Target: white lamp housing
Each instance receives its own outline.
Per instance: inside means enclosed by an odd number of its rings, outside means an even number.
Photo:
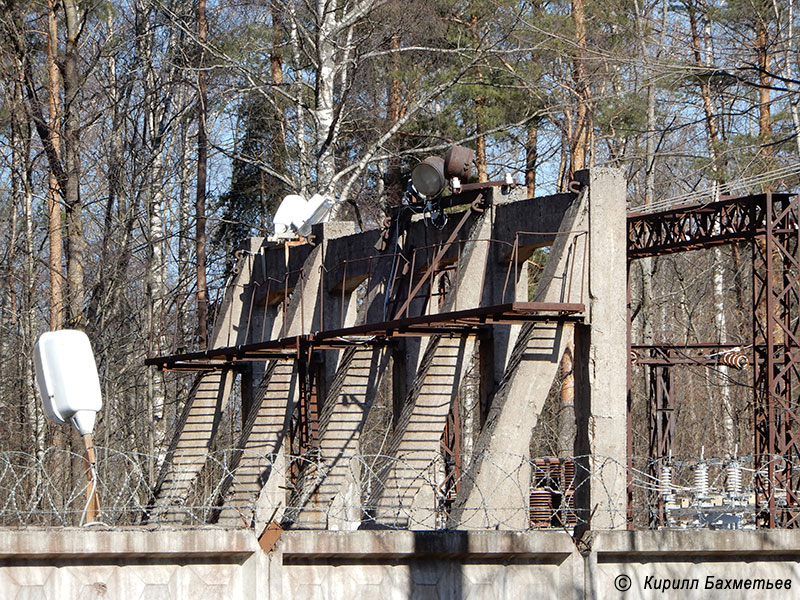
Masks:
[[[306,238],[311,232],[312,226],[320,223],[327,222],[332,206],[332,202],[320,194],[314,194],[308,202],[308,212],[303,224],[298,229],[298,234]]]
[[[34,350],[34,358],[36,377],[45,413],[50,420],[60,424],[72,423],[81,435],[92,434],[97,413],[102,407],[102,398],[98,374],[90,342],[85,333],[77,330],[60,330],[42,334],[36,344]]]
[[[303,196],[295,194],[290,194],[283,199],[276,212],[273,218],[274,230],[274,235],[279,238],[292,238],[296,237],[296,230],[302,226],[308,212],[308,203]]]
[[[327,219],[332,205],[330,201],[320,194],[314,194],[308,202],[302,195],[290,194],[285,197],[279,206],[273,218],[274,230],[274,236],[278,239],[292,239],[301,236],[305,237],[310,234],[312,225],[323,222]]]

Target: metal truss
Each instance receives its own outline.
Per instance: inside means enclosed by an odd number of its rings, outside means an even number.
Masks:
[[[762,510],[758,516],[760,524],[772,527],[797,527],[800,514],[800,414],[797,400],[800,378],[800,330],[798,306],[800,298],[800,258],[798,254],[798,199],[779,195],[767,195],[764,238],[752,243],[753,267],[753,339],[758,350],[754,367],[756,456],[757,460],[757,504]]]
[[[763,235],[767,226],[766,216],[767,194],[726,198],[714,203],[672,209],[668,211],[649,214],[630,213],[628,219],[628,260],[704,248],[751,240],[755,235]],[[771,194],[772,202],[788,201],[790,194]]]
[[[296,336],[252,344],[217,348],[206,351],[149,358],[144,363],[165,370],[204,371],[231,368],[244,361],[263,361],[271,359],[300,359],[314,350],[340,349],[353,346],[382,344],[394,337],[425,337],[435,335],[452,336],[476,335],[487,326],[494,324],[511,324],[525,322],[552,322],[583,321],[585,308],[582,303],[514,302],[505,304],[412,317]]]
[[[672,453],[675,427],[675,405],[672,392],[670,368],[666,366],[655,366],[650,369],[649,394],[649,423],[650,427],[649,452],[651,459],[649,466],[651,475],[655,481],[660,481],[660,471],[665,465]],[[665,523],[665,509],[662,492],[657,489],[650,493],[650,506],[655,507],[650,516],[651,526],[657,527]]]
[[[746,357],[753,367],[754,395],[754,431],[757,474],[755,480],[758,525],[771,528],[800,526],[800,411],[798,405],[800,382],[800,247],[798,241],[798,217],[800,201],[791,194],[765,194],[722,199],[711,204],[680,208],[660,213],[629,215],[628,260],[746,241],[751,242],[753,266],[752,311],[752,343]],[[654,346],[631,347],[634,364],[651,365],[651,459],[660,460],[671,443],[672,431],[666,407],[671,391],[668,369],[678,365],[713,365],[729,347],[710,344],[684,347]]]

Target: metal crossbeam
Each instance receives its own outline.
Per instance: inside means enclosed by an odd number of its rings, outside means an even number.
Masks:
[[[212,370],[230,367],[238,362],[247,361],[262,361],[274,358],[288,358],[299,359],[305,351],[344,348],[356,345],[385,343],[387,339],[395,337],[422,337],[434,335],[452,336],[477,335],[482,328],[494,324],[510,324],[522,322],[562,322],[583,320],[585,309],[583,304],[569,303],[515,302],[492,306],[413,317],[326,331],[252,344],[212,349],[207,351],[148,358],[144,363],[165,370]]]
[[[631,345],[631,351],[635,357],[635,364],[643,366],[658,366],[669,367],[682,365],[687,366],[712,366],[720,364],[720,359],[724,354],[736,351],[744,352],[747,357],[752,365],[753,348],[740,350],[740,346],[732,344],[698,344],[670,345],[662,344],[660,345]]]

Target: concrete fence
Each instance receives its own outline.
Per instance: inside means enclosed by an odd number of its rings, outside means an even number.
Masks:
[[[0,531],[0,598],[89,599],[258,599],[371,598],[391,599],[570,598],[781,598],[796,597],[800,588],[800,532],[788,530],[758,531],[625,531],[588,533],[577,544],[564,532],[372,531],[342,532],[287,531],[281,534],[267,553],[251,531],[215,529],[173,530],[25,529]]]

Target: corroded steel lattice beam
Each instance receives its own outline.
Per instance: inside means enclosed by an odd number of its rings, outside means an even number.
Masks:
[[[724,198],[720,201],[703,205],[675,208],[668,211],[648,214],[640,213],[628,213],[628,258],[633,259],[704,248],[750,240],[755,236],[764,234],[766,223],[766,194],[730,198]],[[773,201],[784,201],[791,197],[787,194],[772,194]]]

